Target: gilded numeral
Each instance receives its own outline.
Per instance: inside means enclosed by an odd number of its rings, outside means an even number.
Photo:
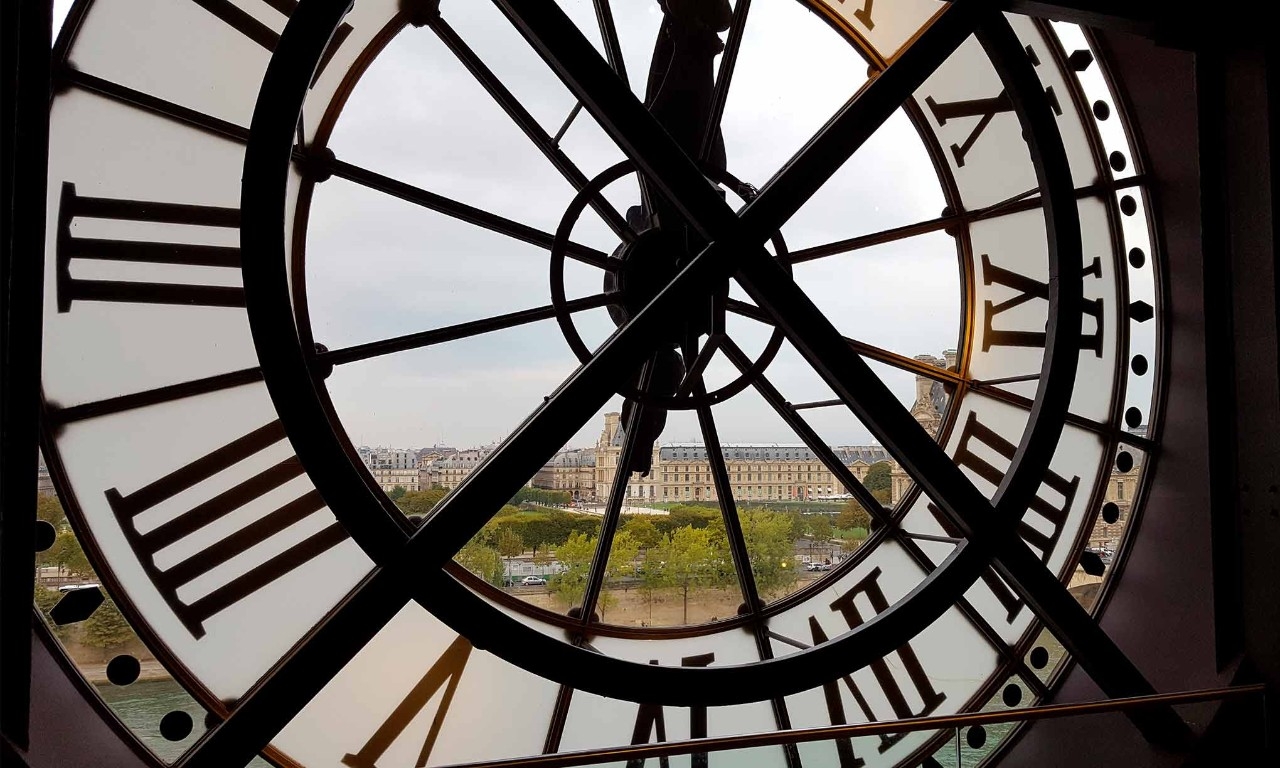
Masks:
[[[866,26],[868,30],[874,29],[875,25],[872,16],[872,9],[874,0],[864,0],[862,7],[853,11],[852,15]],[[845,0],[840,0],[841,4],[845,4]]]
[[[950,148],[958,168],[965,166],[966,156],[997,115],[1014,112],[1014,105],[1007,91],[1003,90],[994,97],[938,103],[932,96],[926,97],[926,103],[940,128],[952,120],[975,117],[979,119],[961,144],[952,144]],[[1061,116],[1062,110],[1051,85],[1044,90],[1055,113]],[[1026,51],[1034,66],[1039,66],[1040,62],[1033,50],[1028,46]]]
[[[437,710],[415,764],[416,768],[423,768],[429,759],[467,663],[472,647],[466,639],[459,636],[443,653],[357,753],[344,755],[341,762],[353,768],[376,768],[376,762],[438,692],[444,688]]]
[[[989,351],[993,346],[1044,348],[1046,343],[1046,331],[996,329],[994,324],[997,316],[1036,298],[1048,302],[1049,294],[1048,284],[991,263],[989,254],[981,254],[984,285],[998,284],[1018,292],[1015,296],[998,303],[985,299],[983,306],[983,351]],[[1102,298],[1084,299],[1082,306],[1082,314],[1094,319],[1095,329],[1092,333],[1082,329],[1079,344],[1081,350],[1093,352],[1096,357],[1102,357],[1104,328],[1103,312],[1104,307]],[[1102,278],[1101,258],[1096,257],[1084,271],[1084,277]]]
[[[134,240],[121,240],[79,237],[72,234],[71,225],[75,219],[97,219],[238,229],[240,220],[239,209],[78,196],[74,183],[64,182],[61,190],[56,261],[58,312],[69,312],[74,301],[196,305],[215,307],[245,307],[243,288],[238,287],[75,278],[71,273],[72,260],[209,267],[240,271],[240,253],[237,247]]]
[[[1038,552],[1042,562],[1047,562],[1058,543],[1079,487],[1080,477],[1065,478],[1052,470],[1046,470],[1042,484],[1026,511],[1018,517],[1018,533],[1026,543]],[[974,442],[1011,462],[1016,451],[1015,445],[979,421],[974,413],[970,412],[964,424],[954,461],[998,488],[1003,481],[1006,471],[997,468],[974,450]],[[1008,613],[1008,620],[1013,621],[1025,605],[992,570],[984,572],[984,582]],[[950,536],[958,536],[959,532],[941,510],[931,503],[927,506],[936,520]],[[1048,491],[1061,498],[1060,502],[1051,501],[1046,497]]]
[[[196,4],[269,51],[274,51],[279,39],[279,34],[250,14],[228,0],[191,0]],[[352,30],[349,24],[343,23],[334,34],[323,56],[316,74],[318,77],[339,47]],[[290,16],[297,7],[297,0],[263,0],[261,1],[286,17]]]
[[[665,720],[662,707],[658,705],[642,704],[638,710],[632,736],[631,744],[645,744],[656,738],[657,743],[666,741]],[[703,738],[707,736],[707,707],[690,707],[690,738]],[[681,666],[690,667],[705,667],[714,662],[714,653],[707,653],[682,658]],[[707,753],[695,753],[690,756],[692,768],[707,768],[708,762]],[[627,768],[643,768],[646,761],[642,759],[634,759],[627,762]],[[669,764],[668,758],[662,756],[659,760],[660,768],[668,768]],[[651,664],[658,664],[655,659]]]
[[[244,573],[225,581],[205,595],[189,602],[179,597],[177,591],[323,508],[325,504],[316,490],[310,491],[165,569],[155,564],[157,554],[227,516],[304,472],[298,459],[292,456],[143,533],[138,530],[137,518],[163,502],[219,474],[285,438],[280,422],[272,422],[129,494],[123,495],[114,487],[104,493],[127,541],[160,594],[195,638],[206,634],[202,623],[347,539],[347,531],[336,521]]]

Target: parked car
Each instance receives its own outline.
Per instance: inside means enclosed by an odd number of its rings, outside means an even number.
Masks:
[[[547,580],[543,576],[531,575],[523,578],[520,582],[521,585],[526,586],[544,586],[547,584]]]
[[[828,564],[820,562],[812,562],[805,565],[805,570],[813,572],[830,570],[831,566]]]

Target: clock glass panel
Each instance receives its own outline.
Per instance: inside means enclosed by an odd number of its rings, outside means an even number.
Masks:
[[[284,191],[283,287],[269,299],[286,308],[310,372],[304,380],[360,493],[337,496],[282,402],[280,364],[264,354],[261,298],[273,290],[249,260],[267,257],[241,229],[251,123],[268,63],[299,50],[285,30],[294,2],[93,0],[72,7],[55,50],[60,85],[52,104],[44,367],[45,455],[84,565],[41,570],[46,614],[69,579],[99,584],[139,639],[99,640],[78,620],[57,633],[66,656],[95,681],[93,655],[149,658],[217,722],[314,631],[391,571],[390,551],[459,505],[573,374],[602,350],[707,243],[583,101],[494,4],[361,1],[336,26],[306,87]],[[753,683],[752,668],[788,668],[898,612],[964,556],[965,534],[866,420],[857,418],[748,284],[729,278],[676,307],[649,356],[612,376],[611,393],[497,503],[462,511],[474,523],[444,570],[391,587],[412,597],[282,730],[264,757],[280,765],[442,765],[611,746],[980,710],[1015,688],[1023,706],[1043,698],[1068,659],[1012,585],[988,568],[885,655],[800,688]],[[1005,17],[1051,115],[1081,230],[1083,297],[1079,338],[1055,338],[1055,242],[1044,212],[1045,189],[1008,74],[977,35],[960,42],[862,146],[762,241],[765,251],[984,498],[998,501],[1038,423],[1048,348],[1079,348],[1060,436],[1017,530],[1023,542],[1089,609],[1099,610],[1143,497],[1143,471],[1158,446],[1159,275],[1137,147],[1095,48],[1078,27]],[[736,216],[764,200],[827,119],[946,22],[945,3],[736,2],[559,5],[571,23],[679,146]],[[751,765],[918,765],[939,755],[944,734],[918,733],[735,752]],[[645,664],[664,669],[741,668],[739,691],[650,705],[622,681]],[[585,685],[538,658],[556,643],[606,661]],[[504,701],[502,738],[475,739],[475,723]],[[151,715],[122,710],[110,679],[102,694],[145,740]],[[964,762],[995,756],[1002,730]],[[186,745],[207,725],[199,716],[177,742]]]

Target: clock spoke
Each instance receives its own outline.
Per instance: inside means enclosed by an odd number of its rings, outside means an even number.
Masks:
[[[1045,202],[1037,187],[986,207],[883,230],[793,251],[783,259],[792,265],[881,245],[939,231],[943,231],[981,221],[1042,208]],[[1073,191],[1077,200],[1103,197],[1119,190],[1144,185],[1149,180],[1143,175],[1139,174],[1119,180],[1099,182],[1077,188]]]
[[[622,508],[627,495],[629,478],[638,458],[638,451],[646,449],[641,438],[647,407],[643,402],[633,401],[623,427],[624,437],[600,530],[596,548],[587,577],[581,602],[577,608],[579,621],[584,627],[594,622],[593,616],[609,569],[609,560],[613,551],[613,544],[620,521]],[[656,361],[652,359],[643,366],[639,379],[639,391],[646,393],[651,389]]]
[[[401,336],[318,353],[315,361],[322,365],[341,365],[385,355],[412,350],[463,339],[553,318],[557,315],[557,309],[553,304],[538,307]],[[614,298],[612,294],[603,293],[567,301],[564,307],[565,311],[574,313],[608,305]]]
[[[856,93],[766,186],[731,227],[733,215],[702,179],[702,174],[631,92],[620,88],[617,79],[569,19],[555,7],[533,9],[526,4],[495,0],[499,7],[562,79],[645,176],[702,235],[712,240],[734,233],[751,246],[778,230],[911,95],[976,28],[978,3],[951,3],[890,66]]]
[[[623,83],[629,87],[629,83],[624,60],[609,0],[594,0],[594,5],[601,34],[608,62]]]
[[[729,474],[721,446],[711,407],[703,402],[697,409],[697,416],[725,528],[726,537],[747,611],[757,616],[764,604],[759,595],[750,555],[740,521]],[[698,396],[705,394],[705,386],[699,381],[694,390]],[[762,650],[767,649],[767,643],[763,643]]]
[[[756,389],[769,404],[784,420],[792,430],[875,520],[904,550],[913,561],[927,573],[938,566],[913,539],[918,537],[903,530],[898,522],[880,504],[835,454],[830,447],[797,412],[799,407],[788,404],[783,396],[764,375],[756,381]],[[966,597],[956,602],[957,607],[968,621],[1006,661],[1013,661],[1012,649],[1001,638],[999,634]],[[749,360],[740,348],[726,346],[726,354],[733,363],[740,368],[749,364]],[[947,537],[946,543],[963,544],[964,538]]]
[[[143,391],[65,407],[49,404],[44,418],[47,424],[58,426],[117,413],[241,386],[263,380],[260,367],[252,367]]]
[[[120,84],[79,70],[65,63],[56,76],[60,83],[73,86],[112,100],[244,145],[248,139],[247,128],[193,109],[188,108]]]
[[[589,180],[558,146],[553,137],[549,135],[498,78],[437,12],[428,20],[427,25],[553,165],[578,192],[587,185]],[[635,235],[624,219],[608,200],[598,193],[591,199],[590,204],[614,233],[625,241],[631,241]]]
[[[1065,416],[1063,423],[1083,429],[1109,439],[1114,439],[1149,452],[1158,452],[1159,444],[1145,437],[1131,433],[1118,426],[1105,423],[1069,412]],[[970,383],[971,392],[1029,411],[1034,407],[1034,402],[1031,398],[1000,388],[998,384],[1011,382],[998,380],[982,381],[975,380]],[[1010,377],[1017,380],[1023,377]]]
[[[712,95],[711,104],[699,151],[699,160],[705,163],[711,155],[721,124],[744,33],[751,0],[737,0],[734,7],[729,30],[721,57]]]
[[[911,373],[947,384],[959,384],[968,381],[953,371],[937,367],[891,351],[847,337],[843,337],[844,342],[852,349],[860,355]],[[726,301],[726,309],[735,314],[775,327],[778,325],[766,311],[755,305],[741,300],[731,298]],[[811,408],[838,404],[841,401],[823,401],[804,405]]]
[[[422,207],[535,246],[550,250],[555,239],[552,234],[512,220],[486,210],[466,204],[341,160],[315,157],[312,162],[343,179]],[[568,257],[586,264],[604,269],[608,255],[596,249],[569,241],[564,250]]]
[[[786,399],[765,375],[759,375],[754,382],[755,389],[837,480],[865,509],[879,527],[891,528],[895,525],[891,516],[866,488],[839,459],[831,448],[805,420],[787,403]],[[751,366],[750,357],[730,339],[726,339],[723,345],[723,351],[732,364],[742,372]]]

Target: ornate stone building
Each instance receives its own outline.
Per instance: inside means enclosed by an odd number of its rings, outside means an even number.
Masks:
[[[572,494],[573,500],[587,500],[596,498],[596,448],[584,448],[582,449],[566,449],[556,454],[535,476],[531,484],[535,488],[566,491]]]

